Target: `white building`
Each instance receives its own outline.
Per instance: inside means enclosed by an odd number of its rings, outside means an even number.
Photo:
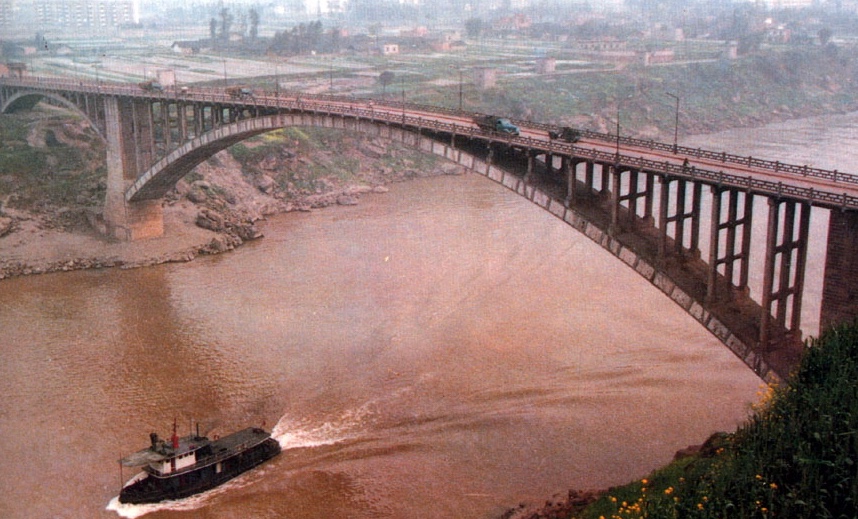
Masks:
[[[139,7],[138,0],[19,0],[23,8],[28,10],[36,23],[42,26],[51,26],[67,28],[111,28],[126,24],[139,23]]]

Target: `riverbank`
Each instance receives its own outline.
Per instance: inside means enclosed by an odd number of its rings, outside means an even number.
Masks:
[[[297,136],[276,131],[272,136],[250,140],[218,154],[196,168],[165,197],[163,208],[165,233],[162,237],[132,242],[121,242],[99,235],[87,221],[100,206],[99,179],[81,174],[75,193],[40,197],[38,193],[29,193],[26,180],[2,178],[20,189],[0,201],[0,280],[18,276],[97,268],[136,268],[165,263],[190,261],[199,256],[226,252],[262,236],[256,224],[271,215],[296,211],[305,212],[341,205],[355,205],[364,197],[387,193],[389,184],[414,178],[462,173],[460,167],[444,162],[416,157],[416,152],[370,138],[308,137],[301,131]],[[59,137],[69,149],[91,150],[92,140],[79,130],[70,131],[66,122],[59,121],[54,116],[28,121],[28,142],[51,159],[56,147],[46,146],[45,142]],[[66,203],[50,203],[59,197]]]

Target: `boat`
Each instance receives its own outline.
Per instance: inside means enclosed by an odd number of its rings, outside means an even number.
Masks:
[[[250,427],[220,438],[216,436],[212,439],[200,435],[198,425],[196,432],[184,437],[178,437],[175,420],[172,435],[169,442],[162,439],[154,432],[150,434],[150,446],[120,460],[121,466],[142,467],[142,471],[126,483],[120,491],[119,502],[129,504],[155,503],[160,501],[181,499],[212,489],[281,453],[280,445],[262,428]]]

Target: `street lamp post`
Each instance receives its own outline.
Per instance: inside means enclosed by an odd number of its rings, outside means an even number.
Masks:
[[[679,110],[680,98],[676,95],[669,92],[664,93],[675,100],[675,127],[674,136],[673,153],[676,154],[678,150],[678,132],[679,114]]]
[[[228,84],[227,74],[227,70],[226,59],[224,58],[221,60],[223,61],[224,81],[224,87],[226,88]]]
[[[278,65],[275,60],[274,66],[275,70],[275,97],[279,97],[279,76]]]
[[[458,69],[459,77],[459,90],[458,107],[459,111],[462,111],[463,105],[463,81],[462,72],[461,68]]]
[[[619,161],[620,149],[620,106],[618,101],[617,105],[616,124],[616,157]]]

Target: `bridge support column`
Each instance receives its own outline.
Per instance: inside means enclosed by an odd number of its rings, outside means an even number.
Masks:
[[[695,257],[700,257],[699,243],[700,211],[702,195],[702,184],[692,182],[692,192],[691,209],[687,212],[687,189],[689,181],[679,178],[672,178],[666,176],[662,178],[659,214],[660,239],[658,249],[660,258],[665,258],[670,253],[681,255],[688,251]],[[670,216],[670,182],[677,182],[675,198],[675,209],[674,214]],[[668,230],[670,223],[674,225],[673,248],[671,252],[668,247]],[[690,225],[688,243],[686,248],[686,224]]]
[[[577,195],[577,168],[578,162],[570,157],[565,156],[561,156],[561,172],[565,177],[567,186],[566,191],[566,195],[565,202],[567,208],[576,201]]]
[[[527,162],[526,171],[523,180],[523,184],[529,184],[531,177],[532,177],[535,165],[535,153],[531,149],[526,152],[527,156]]]
[[[613,235],[619,232],[620,228],[619,221],[619,217],[621,201],[622,171],[617,163],[609,167],[611,175],[611,186],[610,191],[611,197],[610,204],[611,208],[610,211],[611,219],[609,229],[609,233]]]
[[[826,261],[823,282],[820,322],[821,332],[834,326],[853,321],[858,313],[858,245],[858,211],[831,210],[830,214]]]
[[[585,184],[589,191],[588,194],[593,193],[594,189],[595,175],[594,171],[595,169],[595,163],[591,160],[587,160],[585,167]]]
[[[762,313],[760,327],[760,347],[767,349],[779,342],[801,341],[800,318],[810,217],[810,206],[787,200],[783,201],[770,198],[762,297]],[[774,337],[774,330],[786,330],[787,337]],[[796,206],[800,206],[799,227],[796,235]],[[784,212],[781,232],[780,206],[784,206]],[[776,312],[772,311],[776,305]]]
[[[137,158],[133,120],[134,106],[131,101],[105,96],[106,135],[107,147],[107,189],[104,213],[105,228],[108,236],[125,241],[162,236],[164,231],[162,209],[160,200],[150,200],[133,203],[125,201],[125,192],[136,179],[137,169]]]
[[[724,264],[724,278],[728,286],[733,286],[741,290],[748,290],[748,279],[753,208],[753,194],[712,186],[712,202],[710,226],[710,256],[708,264],[707,289],[706,301],[711,302],[717,300],[717,270],[720,264]],[[727,194],[727,218],[722,219],[723,194]],[[722,234],[726,234],[724,241],[724,254],[719,258]],[[735,281],[735,263],[739,261],[739,270],[738,281]],[[743,214],[739,217],[739,208],[740,196],[743,203]],[[741,234],[736,232],[741,228]]]

